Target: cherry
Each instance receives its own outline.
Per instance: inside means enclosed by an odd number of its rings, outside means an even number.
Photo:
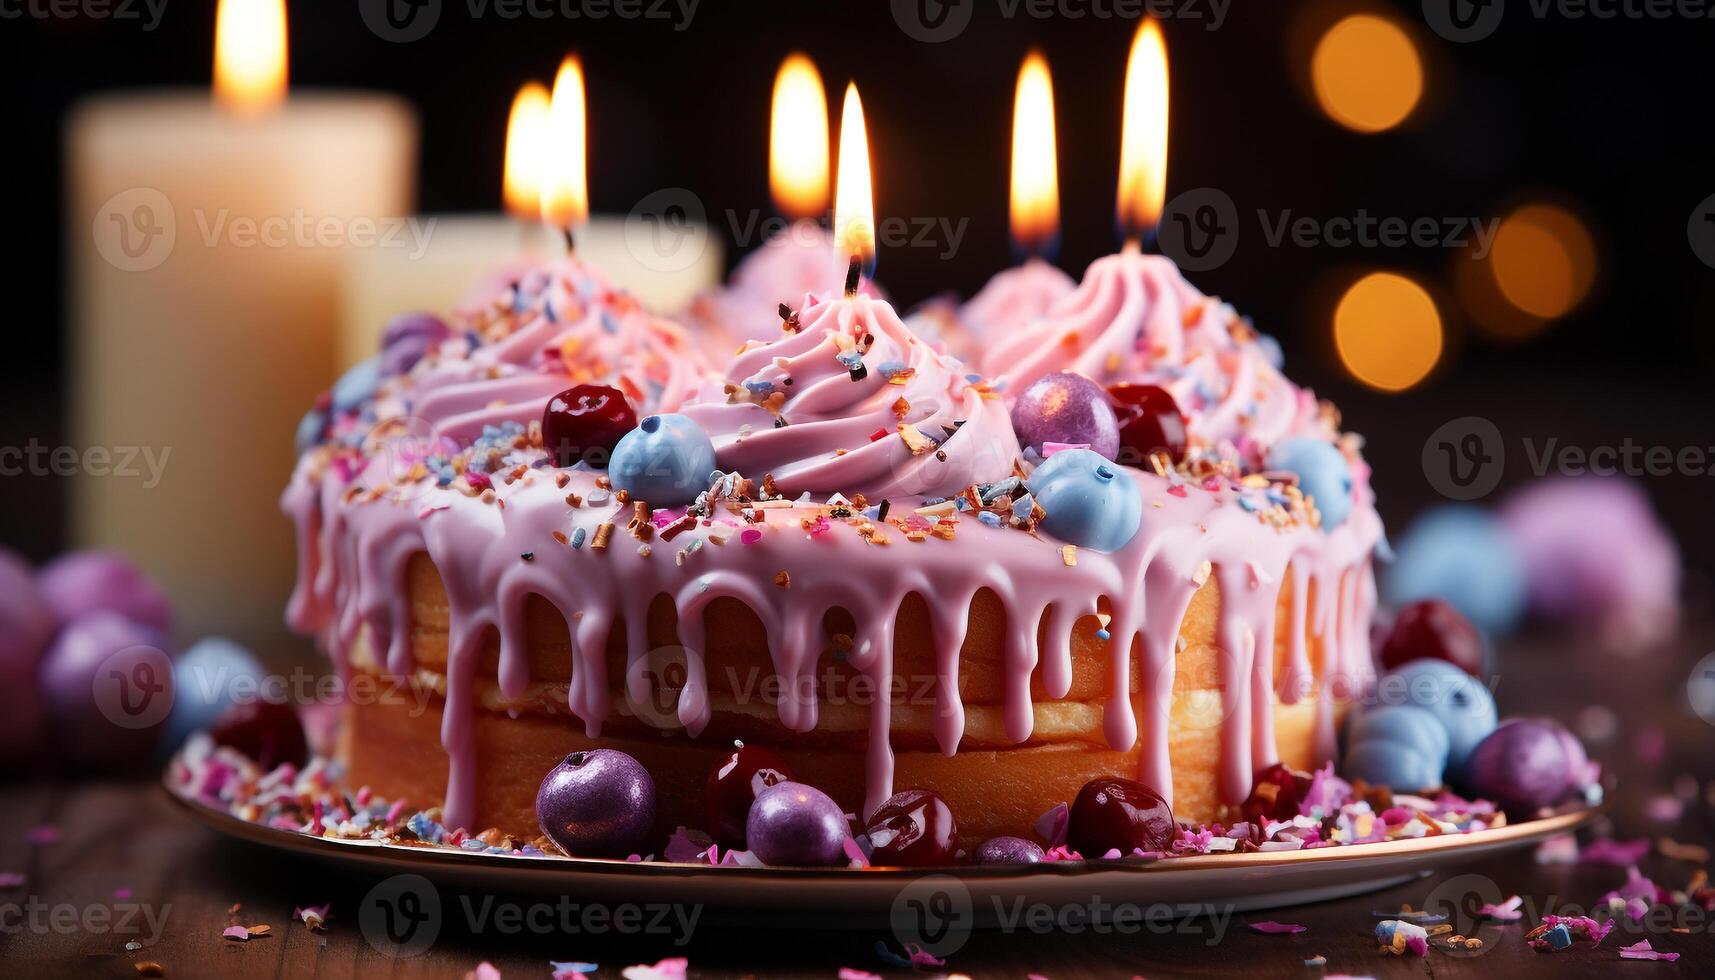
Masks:
[[[1173,464],[1185,459],[1188,443],[1186,421],[1172,395],[1163,388],[1152,385],[1121,383],[1109,387],[1108,391],[1119,425],[1120,447],[1116,462],[1137,467],[1146,467],[1151,453],[1164,452]]]
[[[1383,670],[1391,671],[1413,660],[1424,659],[1444,660],[1477,678],[1483,677],[1486,656],[1484,640],[1479,630],[1453,606],[1443,600],[1431,598],[1415,603],[1400,610],[1387,637],[1380,647],[1379,658]]]
[[[707,778],[705,809],[709,832],[716,842],[728,849],[746,848],[746,824],[755,798],[771,786],[795,780],[791,770],[779,754],[767,748],[735,742],[734,750],[712,769]]]
[[[940,866],[951,864],[958,849],[957,827],[951,810],[940,796],[929,790],[907,790],[895,794],[877,808],[866,824],[865,832],[873,846],[870,858],[871,864],[912,867]]]
[[[303,727],[292,705],[258,699],[235,703],[224,712],[209,729],[209,735],[216,744],[234,749],[256,762],[261,769],[270,770],[284,763],[302,766],[308,761],[309,752]]]
[[[1277,821],[1290,820],[1298,815],[1300,805],[1310,786],[1312,774],[1287,767],[1281,763],[1274,763],[1258,772],[1250,794],[1240,807],[1246,820],[1260,825],[1262,817]]]
[[[1169,805],[1161,795],[1149,786],[1133,780],[1116,777],[1101,777],[1084,784],[1070,809],[1068,831],[1068,845],[1087,859],[1098,859],[1112,849],[1128,856],[1135,848],[1147,851],[1168,851],[1176,834],[1177,826]]]
[[[582,460],[604,469],[609,456],[622,437],[638,426],[637,416],[622,392],[610,386],[582,384],[561,392],[548,401],[543,414],[543,443],[555,456],[557,466],[569,467]]]

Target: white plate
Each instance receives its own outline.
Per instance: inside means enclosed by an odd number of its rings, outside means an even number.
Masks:
[[[993,910],[1019,902],[1059,905],[1104,902],[1195,911],[1215,907],[1231,911],[1251,911],[1343,897],[1390,887],[1447,867],[1466,864],[1582,827],[1596,811],[1584,810],[1473,833],[1294,851],[1199,855],[1152,861],[1058,862],[1023,866],[853,870],[721,867],[539,856],[500,855],[369,841],[336,840],[260,826],[166,790],[168,796],[190,816],[222,834],[355,870],[384,874],[417,874],[439,883],[510,894],[564,894],[613,902],[702,904],[714,917],[767,915],[794,924],[852,926],[883,921],[904,902],[937,892],[950,893],[957,904],[970,903],[977,927],[992,925]]]

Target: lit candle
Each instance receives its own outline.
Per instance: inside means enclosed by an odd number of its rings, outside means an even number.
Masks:
[[[333,374],[341,254],[402,222],[411,213],[417,128],[413,113],[397,98],[349,93],[286,96],[286,24],[283,0],[222,0],[217,16],[214,91],[104,95],[78,106],[67,123],[73,439],[82,446],[147,448],[163,466],[135,481],[91,472],[73,482],[72,536],[76,543],[125,549],[172,592],[187,636],[219,632],[267,650],[284,642],[277,610],[291,586],[292,540],[274,505],[278,487],[291,471],[290,432]]]
[[[399,314],[422,310],[443,315],[482,301],[529,271],[564,254],[565,215],[575,215],[577,256],[654,311],[682,310],[696,295],[719,281],[723,253],[703,224],[692,221],[682,226],[669,254],[655,250],[648,223],[655,218],[642,207],[628,216],[590,215],[586,183],[588,143],[583,72],[575,59],[568,59],[558,72],[553,92],[536,81],[525,84],[514,98],[507,130],[502,198],[506,214],[437,215],[419,220],[432,229],[420,250],[373,249],[354,254],[347,266],[341,322],[341,367],[350,366],[375,353],[384,324]]]
[[[1059,243],[1059,213],[1055,121],[1051,80],[1046,60],[1033,51],[1022,64],[1017,84],[1012,139],[1010,213],[1011,236],[1014,248],[1025,260],[1021,265],[997,274],[958,313],[957,324],[980,340],[1003,336],[1047,313],[1054,303],[1072,291],[1076,285],[1068,275],[1050,263]]]
[[[738,265],[724,288],[700,296],[689,312],[700,328],[700,341],[714,354],[724,360],[736,346],[748,340],[767,339],[778,331],[777,306],[802,304],[808,294],[824,291],[831,279],[844,272],[847,258],[836,247],[833,234],[820,223],[828,211],[830,137],[826,94],[818,71],[806,55],[794,54],[785,59],[776,75],[771,110],[769,170],[771,197],[786,224],[767,238]],[[877,294],[874,285],[866,282],[864,289]]]

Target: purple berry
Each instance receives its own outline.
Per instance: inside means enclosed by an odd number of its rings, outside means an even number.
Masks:
[[[978,847],[974,856],[977,863],[983,865],[1029,864],[1038,863],[1044,860],[1044,850],[1033,842],[1018,837],[1002,836],[989,839]]]
[[[401,314],[391,320],[383,331],[381,362],[382,374],[392,376],[406,373],[423,357],[451,335],[451,331],[440,318],[425,312]]]
[[[54,738],[50,751],[73,766],[107,770],[133,769],[150,758],[173,702],[172,664],[162,635],[113,611],[97,610],[63,627],[42,661],[38,678]]]
[[[643,851],[655,824],[656,792],[652,778],[642,765],[625,753],[606,748],[570,753],[542,782],[535,801],[541,830],[570,856],[621,858]]]
[[[1575,775],[1558,725],[1534,719],[1514,719],[1501,724],[1475,747],[1467,764],[1466,781],[1474,794],[1494,801],[1512,812],[1526,814],[1564,799],[1572,787]]]
[[[1094,452],[1110,460],[1115,459],[1120,447],[1119,424],[1113,407],[1104,389],[1086,377],[1072,373],[1058,373],[1043,377],[1032,384],[1020,395],[1012,411],[1012,423],[1021,444],[1041,452],[1045,443],[1087,444]]]
[[[844,847],[848,834],[847,820],[839,805],[821,791],[802,783],[784,782],[768,788],[758,795],[747,820],[746,837],[751,853],[768,865],[824,867],[843,865],[847,860]]]
[[[162,634],[170,633],[172,616],[171,604],[161,589],[132,562],[118,553],[105,551],[81,551],[58,558],[44,569],[39,580],[41,594],[61,622],[70,622],[97,610],[109,610]]]

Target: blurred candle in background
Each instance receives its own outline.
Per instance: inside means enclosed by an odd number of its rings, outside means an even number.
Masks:
[[[503,287],[529,267],[564,255],[563,221],[549,215],[577,211],[576,254],[656,311],[677,311],[719,280],[724,256],[698,215],[706,213],[688,190],[667,188],[645,197],[628,216],[588,216],[588,193],[580,189],[577,201],[566,198],[567,179],[585,188],[587,134],[581,66],[570,58],[557,75],[554,93],[537,82],[526,83],[515,96],[509,117],[502,194],[506,214],[438,215],[418,219],[426,233],[422,247],[408,250],[377,248],[352,253],[345,271],[339,334],[342,369],[375,354],[385,322],[402,313],[423,311],[444,315]],[[554,105],[558,102],[563,123],[569,106],[577,105],[576,132],[555,136]],[[657,222],[678,222],[664,233]],[[575,83],[576,97],[561,88]],[[548,186],[549,174],[556,174],[556,188]]]
[[[66,133],[71,353],[69,412],[76,446],[107,448],[113,467],[88,466],[73,483],[72,534],[76,544],[121,548],[142,563],[172,594],[188,637],[216,631],[265,651],[291,642],[278,623],[295,564],[291,531],[274,503],[292,468],[292,435],[297,421],[334,376],[339,275],[345,251],[385,237],[412,213],[417,125],[413,111],[394,97],[354,93],[286,94],[287,32],[283,0],[222,0],[217,16],[214,92],[161,91],[106,95],[84,102],[69,116]]]

